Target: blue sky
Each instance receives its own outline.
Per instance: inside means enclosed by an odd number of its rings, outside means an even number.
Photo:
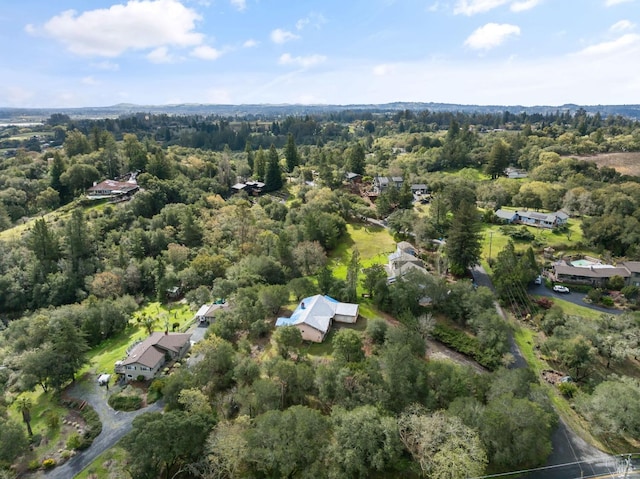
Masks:
[[[104,106],[119,103],[154,104],[183,103],[282,103],[351,104],[414,101],[491,105],[629,104],[640,103],[640,0],[128,0],[0,0],[0,106],[27,107],[61,107]]]

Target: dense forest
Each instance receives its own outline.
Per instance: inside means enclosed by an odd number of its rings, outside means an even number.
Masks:
[[[132,114],[110,119],[80,119],[57,113],[42,126],[6,126],[0,132],[0,325],[0,466],[21,474],[42,465],[27,452],[42,440],[30,428],[33,393],[60,399],[96,350],[160,322],[141,313],[148,303],[171,304],[178,298],[193,309],[219,299],[229,304],[194,350],[202,360],[152,381],[148,388],[162,398],[165,411],[140,415],[120,444],[131,478],[180,477],[473,477],[543,465],[551,451],[551,435],[559,419],[553,397],[533,366],[516,369],[510,347],[515,322],[540,335],[539,352],[552,365],[569,372],[575,381],[561,386],[560,395],[590,427],[592,434],[612,451],[627,450],[640,440],[640,369],[635,358],[640,352],[640,322],[636,311],[639,287],[615,283],[589,294],[599,301],[611,291],[625,294],[627,311],[615,318],[607,314],[587,322],[525,291],[550,261],[541,254],[551,241],[556,251],[586,252],[611,262],[640,261],[640,177],[592,162],[589,155],[640,152],[640,123],[627,118],[576,111],[539,114],[423,111],[374,112],[355,109],[290,117]],[[319,293],[367,306],[366,329],[338,328],[323,354],[310,354],[296,327],[274,327],[275,318],[304,297]],[[414,243],[427,267],[389,283],[382,262],[359,252],[351,233],[358,227]],[[494,211],[503,207],[565,212],[580,225],[579,234],[565,227],[544,237],[523,227],[499,225]],[[106,179],[129,180],[133,174],[140,190],[125,201],[91,200],[86,189]],[[473,358],[483,372],[442,360],[424,360],[434,339]],[[496,311],[494,291],[470,281],[469,268],[483,262],[491,273],[498,298],[514,320],[507,321]],[[373,181],[378,176],[401,178],[403,186],[376,192]],[[264,185],[256,194],[234,193],[232,186],[252,180]],[[487,227],[505,238],[503,247],[486,250]],[[429,193],[417,202],[410,185],[425,185]],[[507,167],[526,172],[526,178],[507,178]],[[348,182],[347,173],[358,174],[361,183]]]

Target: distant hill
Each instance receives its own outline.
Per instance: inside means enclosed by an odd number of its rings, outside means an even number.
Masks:
[[[395,102],[384,104],[352,104],[348,105],[258,104],[231,105],[217,104],[186,104],[152,105],[120,104],[102,107],[62,108],[16,108],[0,107],[0,121],[25,121],[44,120],[54,113],[60,113],[79,118],[103,118],[143,112],[173,115],[206,115],[239,116],[252,115],[270,117],[327,113],[354,110],[376,113],[385,113],[406,110],[418,111],[425,110],[470,113],[495,113],[502,112],[536,114],[563,112],[573,113],[581,108],[590,114],[600,113],[604,117],[612,115],[618,115],[633,119],[640,120],[640,105],[586,105],[566,104],[558,106],[487,105],[470,105],[439,103],[405,102]]]

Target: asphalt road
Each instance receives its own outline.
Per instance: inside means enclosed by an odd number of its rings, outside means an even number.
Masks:
[[[558,426],[552,436],[552,452],[544,467],[520,476],[524,479],[567,479],[597,477],[597,476],[613,474],[624,470],[624,465],[620,459],[609,455],[590,445],[574,432],[560,419]],[[553,292],[542,285],[531,289],[528,293],[532,294],[552,297],[556,296],[579,305],[602,310],[616,314],[620,314],[611,310],[591,305],[583,302],[584,294],[576,293],[562,294]],[[473,278],[477,285],[487,287],[496,293],[489,276],[481,266],[476,266],[472,271]],[[510,349],[516,361],[509,367],[515,368],[526,367],[528,366],[512,336],[510,336]],[[506,319],[505,313],[496,301],[496,309],[501,316]]]
[[[586,294],[577,292],[563,293],[557,293],[543,285],[535,285],[530,287],[528,291],[530,295],[543,296],[561,299],[570,302],[574,304],[605,313],[617,315],[623,313],[623,311],[617,309],[604,307],[588,303],[584,301]]]

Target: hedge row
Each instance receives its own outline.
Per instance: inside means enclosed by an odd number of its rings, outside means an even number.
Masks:
[[[463,331],[441,324],[436,324],[432,332],[433,338],[454,350],[471,358],[481,365],[491,370],[496,369],[500,363],[500,359],[489,351],[483,351],[477,338],[471,336]]]

